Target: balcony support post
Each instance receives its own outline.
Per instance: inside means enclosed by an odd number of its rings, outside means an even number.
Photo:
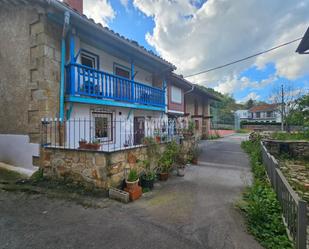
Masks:
[[[135,85],[136,84],[132,83],[131,90],[131,100],[134,101],[135,101],[135,93],[134,95],[135,91]],[[134,81],[134,75],[135,77],[134,73],[135,75],[134,68],[134,63],[135,62],[131,61],[131,80]]]
[[[168,108],[167,104],[168,106],[167,99],[168,99],[167,96],[167,84],[165,79],[164,77],[162,84],[162,88],[164,92],[163,97],[163,103],[166,114],[167,112],[167,106]]]
[[[70,36],[70,64],[72,64],[76,63],[75,62],[75,56],[74,58],[75,50],[75,37],[73,33],[71,31]],[[74,67],[71,65],[70,68],[70,93],[71,95],[75,95],[75,67]]]

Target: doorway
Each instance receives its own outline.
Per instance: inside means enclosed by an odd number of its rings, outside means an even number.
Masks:
[[[145,117],[134,117],[134,145],[138,145],[143,143],[143,140],[145,136]]]

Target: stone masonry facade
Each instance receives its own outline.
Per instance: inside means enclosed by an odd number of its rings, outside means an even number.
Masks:
[[[58,113],[59,99],[60,61],[60,49],[61,27],[49,21],[45,12],[41,7],[34,4],[21,7],[13,5],[5,5],[0,7],[0,20],[1,24],[0,35],[1,44],[0,55],[0,64],[2,65],[0,71],[0,105],[5,107],[0,109],[0,134],[18,134],[29,135],[31,144],[40,142],[40,122],[41,118],[46,116],[53,117]]]
[[[140,162],[147,159],[147,150],[145,146],[133,148],[124,150],[106,153],[107,152],[101,152],[82,150],[75,150],[51,148],[42,148],[40,155],[40,166],[43,170],[44,175],[50,178],[64,180],[69,179],[77,183],[80,183],[86,186],[91,186],[107,190],[110,187],[119,187],[126,174],[131,168],[135,168],[141,173],[144,169]],[[188,152],[192,144],[193,140],[183,140],[182,145]],[[165,148],[166,144],[160,144],[161,153]]]

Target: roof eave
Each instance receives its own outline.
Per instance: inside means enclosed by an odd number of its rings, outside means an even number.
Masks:
[[[169,62],[153,54],[152,54],[141,47],[135,45],[130,41],[126,40],[126,39],[121,37],[112,31],[105,28],[100,24],[97,24],[89,19],[85,16],[83,16],[64,4],[56,0],[39,0],[42,2],[46,4],[50,4],[51,5],[57,9],[64,12],[69,10],[69,12],[73,18],[73,19],[82,24],[91,26],[91,28],[93,28],[98,31],[122,44],[129,47],[134,50],[155,61],[166,67],[171,71],[176,69],[176,66]]]
[[[309,53],[308,49],[309,51],[309,26],[305,33],[303,37],[296,50],[297,53],[302,54],[307,54]]]

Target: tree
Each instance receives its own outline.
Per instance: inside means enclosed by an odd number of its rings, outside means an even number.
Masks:
[[[253,107],[254,105],[254,100],[250,98],[245,104],[245,109],[249,109]]]
[[[284,130],[284,126],[290,125],[289,121],[291,120],[286,118],[289,116],[292,111],[295,110],[298,104],[297,101],[301,96],[305,94],[304,89],[298,88],[289,83],[284,84],[273,87],[272,93],[270,97],[271,102],[278,105],[278,112],[280,113],[281,117],[282,126],[282,130]]]
[[[305,95],[296,100],[296,102],[297,104],[295,109],[291,111],[287,117],[286,117],[288,125],[289,124],[294,125],[298,125],[306,127],[309,127],[309,94]]]

